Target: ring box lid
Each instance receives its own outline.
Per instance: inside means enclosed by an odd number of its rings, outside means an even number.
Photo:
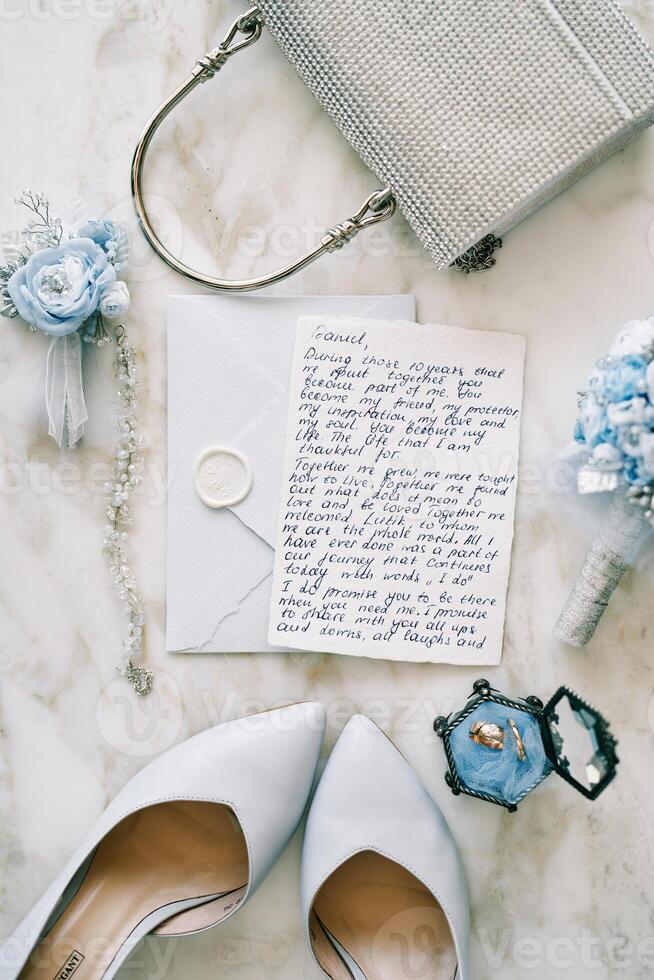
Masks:
[[[608,786],[616,776],[619,761],[616,749],[617,743],[605,718],[594,708],[567,687],[560,687],[544,708],[542,714],[542,729],[545,750],[557,774],[589,800],[595,800]]]

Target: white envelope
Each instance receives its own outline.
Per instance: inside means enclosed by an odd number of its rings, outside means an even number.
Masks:
[[[275,537],[288,407],[288,390],[297,322],[300,316],[347,316],[396,320],[415,320],[415,297],[409,295],[376,297],[171,296],[168,311],[168,468],[167,535],[167,649],[172,652],[280,652],[267,642]],[[194,467],[204,449],[218,445],[238,450],[248,459],[253,471],[253,486],[246,499],[231,507],[212,509],[202,502],[195,488]]]

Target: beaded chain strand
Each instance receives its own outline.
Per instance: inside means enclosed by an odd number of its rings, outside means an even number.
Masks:
[[[114,373],[118,384],[117,394],[120,406],[118,419],[119,441],[114,465],[112,482],[104,484],[108,500],[106,515],[108,520],[104,536],[104,552],[118,595],[124,600],[128,623],[127,634],[123,642],[124,650],[121,672],[132,684],[138,695],[147,695],[153,687],[153,672],[139,665],[142,654],[145,612],[141,596],[127,559],[128,532],[124,528],[134,525],[130,497],[140,483],[143,463],[143,438],[137,430],[138,382],[136,372],[136,352],[129,342],[125,326],[119,325],[115,331]]]

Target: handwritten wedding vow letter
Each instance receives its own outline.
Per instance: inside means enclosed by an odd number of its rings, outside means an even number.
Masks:
[[[268,640],[275,646],[388,659],[486,665],[500,663],[514,520],[522,400],[525,342],[523,337],[455,328],[364,320],[303,318],[299,321],[294,358]]]

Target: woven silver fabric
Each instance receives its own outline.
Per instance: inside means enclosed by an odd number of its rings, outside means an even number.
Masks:
[[[290,62],[382,185],[390,185],[406,217],[438,266],[445,266],[490,232],[499,235],[654,121],[654,54],[614,0],[281,0],[260,0],[259,5],[267,26]]]
[[[612,504],[606,524],[594,543],[570,598],[564,609],[554,630],[555,637],[575,647],[582,648],[592,639],[611,598],[639,549],[651,531],[651,525],[647,519],[643,508],[629,501],[623,493],[619,493]]]

